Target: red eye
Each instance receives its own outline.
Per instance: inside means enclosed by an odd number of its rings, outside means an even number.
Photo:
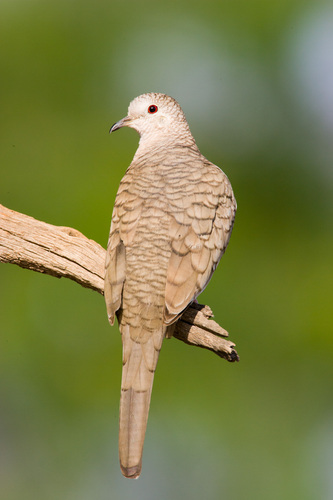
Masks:
[[[155,105],[150,105],[148,109],[148,113],[153,114],[157,112],[158,111],[158,107]]]

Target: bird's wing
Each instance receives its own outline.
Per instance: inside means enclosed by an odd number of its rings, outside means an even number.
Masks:
[[[113,326],[116,312],[119,308],[121,303],[123,284],[125,279],[126,261],[125,246],[120,238],[119,229],[119,215],[116,206],[113,211],[110,234],[106,254],[105,270],[104,289],[104,293],[109,321]]]
[[[171,211],[170,240],[172,249],[168,267],[165,300],[164,320],[167,325],[173,323],[190,302],[196,298],[205,288],[227,246],[232,230],[236,209],[236,203],[229,180],[218,167],[211,165],[204,173],[201,180],[193,185],[193,189],[187,196],[175,201]]]
[[[116,311],[121,307],[123,286],[126,275],[126,248],[133,239],[136,229],[137,224],[142,208],[143,200],[129,192],[129,187],[131,180],[129,175],[125,175],[119,187],[112,216],[110,234],[107,248],[105,268],[105,277],[104,292],[108,315],[111,325],[113,325]]]

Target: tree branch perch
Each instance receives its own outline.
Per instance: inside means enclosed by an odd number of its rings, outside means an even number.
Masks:
[[[77,282],[83,287],[90,288],[102,294],[104,293],[104,272],[105,250],[96,242],[87,238],[77,230],[68,227],[54,226],[17,212],[0,205],[0,262],[15,264],[21,267],[47,274],[60,278],[65,277]],[[229,361],[239,361],[238,354],[234,348],[235,344],[224,338],[228,336],[228,332],[211,319],[213,315],[210,307],[192,303],[186,310],[176,324],[173,336],[186,343],[208,349]]]

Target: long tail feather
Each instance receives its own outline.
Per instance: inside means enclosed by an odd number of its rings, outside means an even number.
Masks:
[[[123,366],[121,390],[120,407],[119,442],[119,454],[121,470],[124,476],[130,478],[137,478],[141,472],[143,448],[147,424],[154,375],[159,353],[164,335],[164,331],[156,332],[144,336],[137,332],[130,331],[130,327],[127,325],[122,327],[123,347]]]

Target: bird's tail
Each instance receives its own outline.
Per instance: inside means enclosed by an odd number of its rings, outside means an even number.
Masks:
[[[128,325],[121,325],[121,329],[123,345],[123,364],[120,405],[119,444],[119,455],[122,474],[129,478],[136,478],[141,474],[143,448],[148,417],[154,374],[161,346],[165,333],[165,327],[161,327],[159,331],[151,332],[143,331],[138,328],[133,328]]]

